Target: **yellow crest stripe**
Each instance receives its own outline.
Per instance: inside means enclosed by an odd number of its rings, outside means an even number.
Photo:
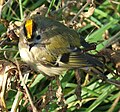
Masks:
[[[33,28],[33,20],[29,19],[31,20],[27,20],[25,24],[26,31],[27,33],[27,37],[30,38],[31,38],[32,34],[33,30],[32,32]]]

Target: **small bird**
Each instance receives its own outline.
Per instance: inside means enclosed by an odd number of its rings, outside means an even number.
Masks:
[[[63,72],[72,69],[83,69],[87,70],[95,67],[102,71],[104,64],[101,62],[94,56],[88,53],[84,52],[87,49],[92,45],[89,44],[82,38],[80,36],[75,30],[71,29],[59,22],[46,17],[43,17],[38,14],[35,14],[26,20],[22,26],[20,30],[19,37],[19,47],[20,55],[23,61],[27,63],[32,69],[38,72],[41,72],[46,75],[51,76],[61,75]]]

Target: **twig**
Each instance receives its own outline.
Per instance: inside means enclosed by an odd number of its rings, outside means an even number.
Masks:
[[[18,61],[17,64],[16,64],[19,72],[20,78],[20,79],[22,82],[24,88],[26,92],[28,98],[30,102],[31,106],[33,110],[33,112],[38,112],[37,108],[34,106],[31,96],[27,87],[25,83],[25,81],[22,75],[20,68],[18,64]]]
[[[116,107],[116,106],[120,100],[120,92],[119,93],[118,92],[119,96],[116,98],[108,111],[109,112],[113,112]]]
[[[2,47],[6,45],[14,46],[18,44],[17,42],[0,42],[0,47]]]
[[[90,4],[91,0],[87,0],[87,2],[78,12],[69,23],[69,24],[73,23],[73,22],[80,14],[86,7]]]
[[[9,69],[10,68],[6,66],[5,69],[3,76],[4,75],[3,77],[3,81],[2,86],[3,84],[2,89],[0,96],[2,100],[2,102],[6,112],[8,112],[7,108],[6,108],[5,95],[7,83],[8,76],[8,72],[7,72]]]
[[[0,18],[1,20],[1,16],[3,7],[5,7],[8,3],[9,5],[12,0],[8,0],[6,3],[5,0],[0,0]],[[5,5],[4,3],[5,1]]]
[[[105,48],[108,47],[113,44],[119,41],[117,40],[120,40],[120,31],[118,32],[116,33],[118,34],[116,34],[112,37],[109,39],[108,40],[106,46],[105,44]]]
[[[109,1],[115,4],[120,5],[120,2],[115,1],[111,0]]]
[[[79,69],[76,69],[75,71],[75,75],[77,82],[78,86],[77,84],[76,91],[75,92],[78,100],[81,101],[82,97],[81,99],[81,78]]]
[[[18,90],[18,92],[17,93],[14,101],[10,112],[17,112],[17,108],[21,99],[20,97],[22,97],[22,92]]]

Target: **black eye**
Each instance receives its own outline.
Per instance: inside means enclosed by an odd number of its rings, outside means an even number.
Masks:
[[[38,40],[42,39],[41,38],[41,36],[39,35],[35,38]]]

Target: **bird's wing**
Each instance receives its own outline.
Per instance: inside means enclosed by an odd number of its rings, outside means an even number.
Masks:
[[[61,61],[58,61],[60,67],[61,66],[65,67],[66,66],[72,68],[77,68],[92,67],[97,67],[95,66],[103,67],[103,63],[99,62],[101,61],[95,57],[90,55],[91,54],[79,52],[73,52],[71,53],[63,54],[59,60]]]
[[[55,59],[53,60],[46,60],[42,62],[48,66],[67,68],[78,68],[93,67],[98,67],[96,66],[101,67],[105,66],[103,64],[99,59],[100,58],[97,58],[94,56],[87,53],[83,52],[80,50],[73,50],[72,48],[71,52],[67,52],[59,55],[55,57]],[[45,58],[47,59],[47,57]]]

